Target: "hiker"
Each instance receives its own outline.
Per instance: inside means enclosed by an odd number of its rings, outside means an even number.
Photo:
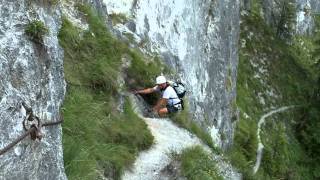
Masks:
[[[183,108],[182,105],[182,101],[178,96],[174,88],[169,85],[171,84],[169,84],[164,76],[158,76],[156,79],[156,86],[151,88],[148,88],[141,90],[134,91],[134,94],[148,94],[156,92],[158,92],[162,94],[162,98],[159,99],[157,103],[153,108],[153,112],[154,111],[158,113],[160,117],[162,117],[167,114],[177,112]]]

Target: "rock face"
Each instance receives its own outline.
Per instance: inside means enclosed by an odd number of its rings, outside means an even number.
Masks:
[[[59,120],[60,115],[59,110],[63,100],[65,92],[65,85],[63,73],[63,50],[59,47],[57,36],[61,24],[61,15],[59,7],[48,3],[48,1],[30,1],[0,0],[0,64],[0,145],[0,149],[15,139],[24,132],[22,122],[26,115],[26,110],[20,105],[24,102],[31,107],[35,115],[39,117],[42,122],[50,122]],[[66,179],[63,163],[62,137],[61,126],[57,125],[43,128],[42,131],[44,135],[43,140],[32,141],[29,136],[11,150],[0,157],[0,179]],[[49,28],[49,34],[45,36],[42,44],[32,42],[25,33],[25,27],[31,20],[41,20]]]
[[[239,7],[243,10],[250,10],[251,6],[251,1],[249,0],[241,0],[240,2],[240,6],[242,7]]]
[[[149,1],[137,0],[139,1],[122,1],[104,0],[107,6],[108,13],[123,13],[132,18],[128,24],[129,27],[124,27],[120,25],[114,26],[119,30],[126,33],[130,32],[134,34],[135,40],[150,51],[158,53],[163,56],[167,64],[176,69],[181,79],[187,84],[189,92],[187,96],[189,100],[191,112],[194,113],[195,120],[206,130],[210,132],[216,144],[223,147],[227,147],[232,142],[233,134],[233,124],[231,120],[233,115],[232,104],[236,95],[236,73],[238,58],[237,46],[239,37],[239,14],[240,2],[223,0],[218,1],[204,0],[200,1],[186,0],[175,0],[163,1],[159,0]],[[222,142],[220,136],[224,136]],[[133,22],[135,26],[131,29]]]

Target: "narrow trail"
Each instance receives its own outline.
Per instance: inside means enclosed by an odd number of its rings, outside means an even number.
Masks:
[[[255,174],[258,170],[260,166],[262,157],[262,154],[264,146],[261,141],[260,133],[261,129],[261,127],[264,123],[266,118],[276,113],[288,110],[289,109],[296,107],[297,106],[284,106],[286,107],[282,107],[269,112],[268,113],[263,115],[260,119],[258,123],[258,127],[257,132],[258,141],[257,156],[255,166],[253,168],[253,174]]]
[[[210,148],[201,142],[201,140],[196,137],[186,130],[178,127],[167,118],[147,118],[142,116],[141,105],[134,96],[130,96],[131,101],[135,108],[135,112],[145,121],[149,128],[155,139],[154,145],[148,150],[141,152],[137,158],[131,170],[125,171],[122,177],[123,180],[162,180],[169,179],[161,175],[161,170],[165,168],[171,161],[169,153],[172,151],[179,153],[184,149],[192,146],[199,145],[203,147],[206,151],[211,152]],[[232,167],[222,161],[222,158],[217,156],[215,158],[221,167],[219,169],[220,173],[229,175],[231,177],[229,179],[240,179],[240,175],[233,170]]]
[[[167,154],[172,150],[179,152],[185,148],[190,147],[194,145],[201,145],[201,142],[196,138],[191,136],[186,130],[180,129],[175,126],[167,119],[146,118],[144,119],[151,131],[151,132],[155,138],[155,144],[148,150],[141,153],[134,164],[134,168],[132,172],[128,172],[124,175],[123,179],[133,180],[144,179],[160,179],[159,174],[161,170],[170,163],[170,159]]]

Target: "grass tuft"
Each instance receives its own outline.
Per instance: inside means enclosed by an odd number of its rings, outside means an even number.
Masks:
[[[38,20],[33,20],[35,21],[32,21],[26,26],[25,31],[26,35],[30,37],[30,39],[36,43],[43,43],[43,37],[50,32],[49,31],[49,30],[42,21]]]
[[[216,166],[217,162],[213,159],[211,155],[206,152],[199,146],[195,146],[195,147],[185,149],[181,154],[182,155],[176,155],[176,157],[181,163],[181,175],[186,178],[190,180],[211,179],[220,180],[224,179],[218,174]]]

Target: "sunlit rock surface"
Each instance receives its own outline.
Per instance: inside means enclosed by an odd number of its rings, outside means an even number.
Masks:
[[[59,109],[63,100],[65,92],[65,84],[63,74],[63,51],[58,44],[57,34],[61,25],[61,14],[58,6],[51,5],[45,1],[28,1],[0,0],[0,86],[0,149],[1,149],[24,132],[22,122],[26,115],[26,110],[20,105],[24,102],[33,109],[34,114],[40,118],[42,122],[58,121],[60,116]],[[51,179],[66,179],[63,163],[62,137],[61,125],[42,128],[44,136],[42,141],[32,141],[29,136],[4,155],[0,156],[0,179],[32,179],[36,180]],[[49,28],[49,34],[45,36],[42,44],[32,42],[25,34],[25,28],[27,24],[34,20],[41,20]]]

